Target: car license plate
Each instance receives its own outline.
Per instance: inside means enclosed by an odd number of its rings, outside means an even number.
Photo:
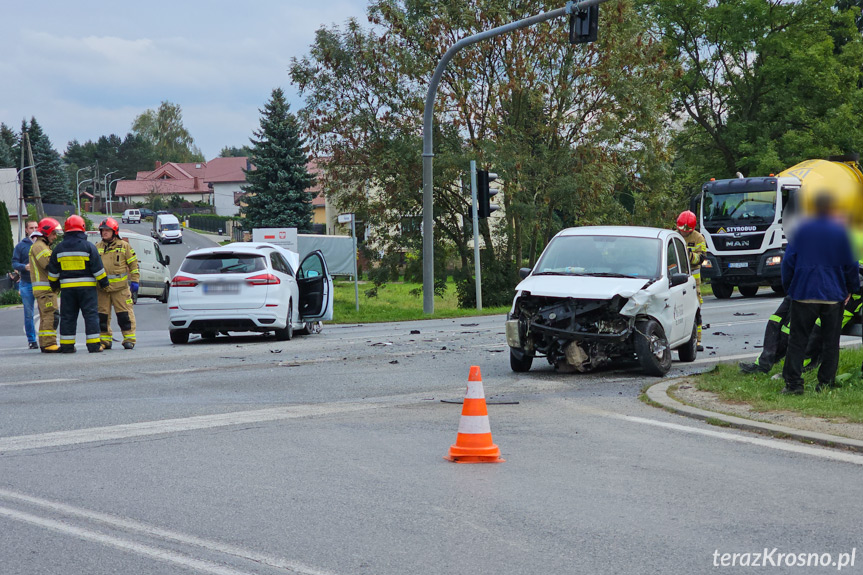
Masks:
[[[730,262],[728,265],[729,268],[745,268],[749,267],[749,266],[748,262]]]
[[[217,294],[234,294],[239,293],[239,283],[230,283],[203,284],[203,292],[208,295]]]

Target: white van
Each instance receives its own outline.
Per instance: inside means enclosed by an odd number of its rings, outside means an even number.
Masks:
[[[157,214],[154,219],[152,236],[162,244],[171,242],[182,243],[182,229],[179,221],[176,216],[169,214]]]
[[[125,210],[121,219],[122,223],[141,223],[141,212],[137,209],[128,209]]]
[[[121,229],[119,236],[128,242],[138,258],[140,277],[138,294],[133,294],[133,299],[136,303],[139,297],[145,297],[154,298],[161,302],[166,304],[172,275],[169,269],[170,257],[162,254],[159,245],[153,238],[140,234]],[[102,240],[99,231],[91,231],[87,233],[88,240],[95,244]]]

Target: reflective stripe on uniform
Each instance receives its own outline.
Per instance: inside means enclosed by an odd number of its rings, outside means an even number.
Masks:
[[[789,334],[790,334],[790,326],[786,325],[784,326],[782,326],[781,329],[782,333]]]
[[[138,259],[137,258],[134,254],[132,257],[126,260],[126,264],[130,264]]]
[[[72,278],[74,279],[61,280],[61,289],[67,288],[82,287],[95,287],[97,284],[95,280],[91,279],[89,280],[85,278]]]
[[[34,258],[39,259],[45,257],[50,257],[51,253],[52,253],[50,249],[45,249],[34,256],[36,257]]]
[[[130,340],[135,341],[136,339],[136,338],[135,334],[124,334],[124,340]]]
[[[34,291],[49,291],[51,290],[50,283],[51,282],[33,282],[32,286]]]
[[[95,279],[100,280],[106,277],[107,275],[104,268],[103,268],[99,270],[94,274],[95,278]]]
[[[128,276],[124,274],[122,275],[109,275],[107,276],[109,281],[109,283],[114,283],[123,281],[127,280]]]
[[[56,281],[59,277],[59,273],[57,273],[49,272],[48,275],[49,275],[49,279],[54,280]]]
[[[59,340],[61,345],[75,344],[75,338],[61,335]]]
[[[39,337],[51,337],[56,336],[56,330],[40,330],[38,333]]]
[[[783,319],[781,316],[775,315],[771,315],[769,319],[769,321],[773,321],[779,323],[780,323],[784,320]]]

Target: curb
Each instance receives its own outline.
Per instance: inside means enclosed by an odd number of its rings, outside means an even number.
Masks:
[[[675,384],[676,380],[657,383],[646,390],[646,394],[649,399],[664,408],[681,415],[704,421],[719,421],[734,428],[761,433],[783,438],[788,438],[807,443],[812,443],[832,447],[842,447],[854,451],[863,452],[863,441],[827,434],[802,430],[723,414],[685,405],[668,395],[668,389]]]

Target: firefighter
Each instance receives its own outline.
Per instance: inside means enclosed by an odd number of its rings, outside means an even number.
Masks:
[[[60,319],[57,294],[50,284],[47,268],[52,252],[50,246],[62,232],[59,222],[51,218],[43,218],[37,225],[36,231],[30,235],[33,242],[29,255],[31,281],[40,316],[40,323],[38,333],[39,347],[43,353],[56,353],[60,350],[57,344],[57,329]]]
[[[106,288],[110,285],[97,248],[86,239],[84,219],[77,215],[70,215],[64,223],[65,237],[53,251],[48,266],[49,277],[53,287],[59,287],[61,304],[60,323],[60,353],[74,353],[79,309],[84,318],[87,350],[92,353],[101,352],[99,325],[97,285]]]
[[[123,348],[132,350],[136,342],[135,329],[136,325],[133,308],[132,294],[138,291],[139,281],[139,267],[136,255],[129,244],[119,236],[119,225],[112,217],[101,221],[99,228],[102,239],[96,246],[101,257],[109,282],[108,289],[98,289],[98,310],[102,349],[112,349],[111,308],[115,310],[118,322],[123,334]]]
[[[691,272],[696,281],[696,291],[698,296],[699,306],[696,319],[697,327],[697,351],[704,351],[702,343],[702,321],[701,308],[703,301],[701,290],[701,264],[707,251],[706,241],[703,235],[695,229],[697,225],[696,215],[691,211],[686,210],[679,215],[677,221],[677,229],[687,243],[687,250],[689,255]]]

